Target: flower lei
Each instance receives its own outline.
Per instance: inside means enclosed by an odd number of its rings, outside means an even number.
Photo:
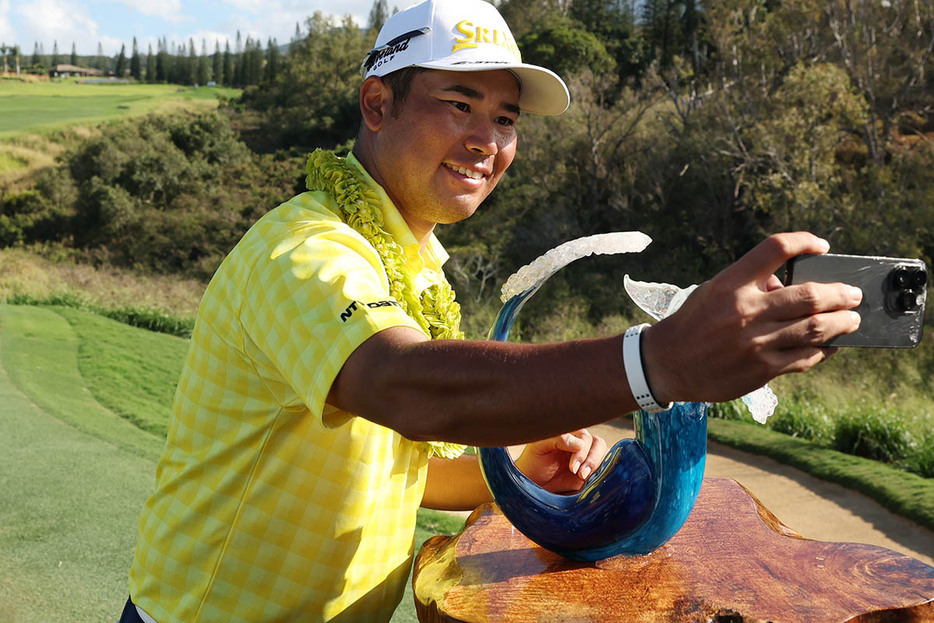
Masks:
[[[332,152],[318,149],[308,156],[306,184],[309,191],[323,191],[334,197],[339,209],[338,216],[371,244],[379,256],[388,278],[390,294],[410,317],[433,339],[463,339],[464,335],[460,328],[460,305],[456,302],[453,290],[446,280],[431,285],[418,296],[411,278],[404,269],[404,250],[383,227],[383,218],[380,198],[362,177],[357,169]],[[431,453],[444,458],[456,458],[464,452],[465,445],[434,441],[427,444]]]

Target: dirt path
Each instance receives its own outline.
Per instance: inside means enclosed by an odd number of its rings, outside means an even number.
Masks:
[[[934,565],[934,533],[904,518],[894,514],[866,496],[838,485],[819,480],[801,471],[768,458],[739,451],[727,446],[709,442],[705,476],[731,478],[739,482],[754,494],[780,521],[806,538],[824,541],[862,543],[885,547]],[[632,436],[631,421],[623,419],[592,428],[611,445],[620,439]]]

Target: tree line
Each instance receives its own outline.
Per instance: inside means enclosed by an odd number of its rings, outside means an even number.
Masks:
[[[119,53],[113,56],[104,55],[101,43],[95,56],[78,56],[74,42],[69,55],[59,53],[57,41],[53,42],[52,54],[46,54],[42,44],[35,41],[33,53],[22,60],[22,72],[44,74],[53,66],[67,64],[95,69],[118,78],[131,78],[139,82],[202,85],[210,83],[239,88],[275,80],[281,63],[282,49],[275,38],[269,38],[265,44],[249,35],[244,39],[238,30],[232,50],[230,41],[225,41],[222,51],[220,41],[215,41],[214,50],[209,52],[207,42],[203,38],[197,47],[193,38],[181,43],[169,42],[164,36],[159,39],[154,53],[151,43],[146,51],[141,50],[134,36],[129,52],[124,44]],[[9,47],[11,57],[15,48],[16,59],[19,60],[19,47]],[[297,25],[296,37],[302,34]],[[0,47],[0,52],[5,52],[7,47]],[[5,64],[8,56],[3,55]]]
[[[474,218],[438,231],[453,255],[447,269],[464,304],[479,308],[496,304],[495,287],[512,271],[553,246],[579,236],[618,230],[642,230],[656,240],[645,253],[624,259],[594,259],[552,277],[557,295],[530,302],[524,318],[544,317],[561,300],[573,303],[577,316],[594,325],[626,304],[620,285],[623,275],[688,285],[707,278],[773,231],[807,229],[828,238],[837,252],[934,258],[934,4],[913,0],[646,0],[503,0],[497,4],[512,27],[525,61],[552,67],[568,81],[573,101],[570,111],[557,118],[521,117],[519,156],[502,183]],[[284,54],[274,59],[254,41],[237,55],[244,79],[225,69],[224,52],[202,55],[190,40],[184,52],[165,44],[136,63],[142,76],[196,83],[220,75],[244,86],[242,100],[207,118],[176,119],[173,123],[210,129],[236,157],[236,165],[223,166],[178,146],[177,138],[195,130],[159,129],[157,121],[138,122],[133,129],[110,129],[64,158],[59,169],[44,174],[30,194],[0,198],[0,244],[29,244],[51,239],[97,257],[147,269],[207,275],[257,215],[302,189],[303,155],[315,147],[348,150],[358,129],[359,68],[389,12],[385,0],[375,0],[367,27],[319,13],[309,17]],[[138,136],[164,133],[159,154]],[[171,237],[158,230],[174,223]],[[172,250],[173,235],[182,248]]]

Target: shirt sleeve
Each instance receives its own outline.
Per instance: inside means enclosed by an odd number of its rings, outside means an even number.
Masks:
[[[343,223],[338,221],[307,224],[283,236],[272,237],[276,242],[256,260],[240,315],[246,333],[313,414],[322,417],[328,392],[341,367],[353,351],[370,337],[387,328],[406,325],[424,333],[389,294],[387,279],[378,254],[365,239]]]

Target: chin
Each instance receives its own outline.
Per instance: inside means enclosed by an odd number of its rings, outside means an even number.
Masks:
[[[448,225],[463,221],[471,217],[477,210],[480,206],[473,206],[475,207],[458,210],[447,211],[441,218],[443,220],[437,220],[438,224]]]

